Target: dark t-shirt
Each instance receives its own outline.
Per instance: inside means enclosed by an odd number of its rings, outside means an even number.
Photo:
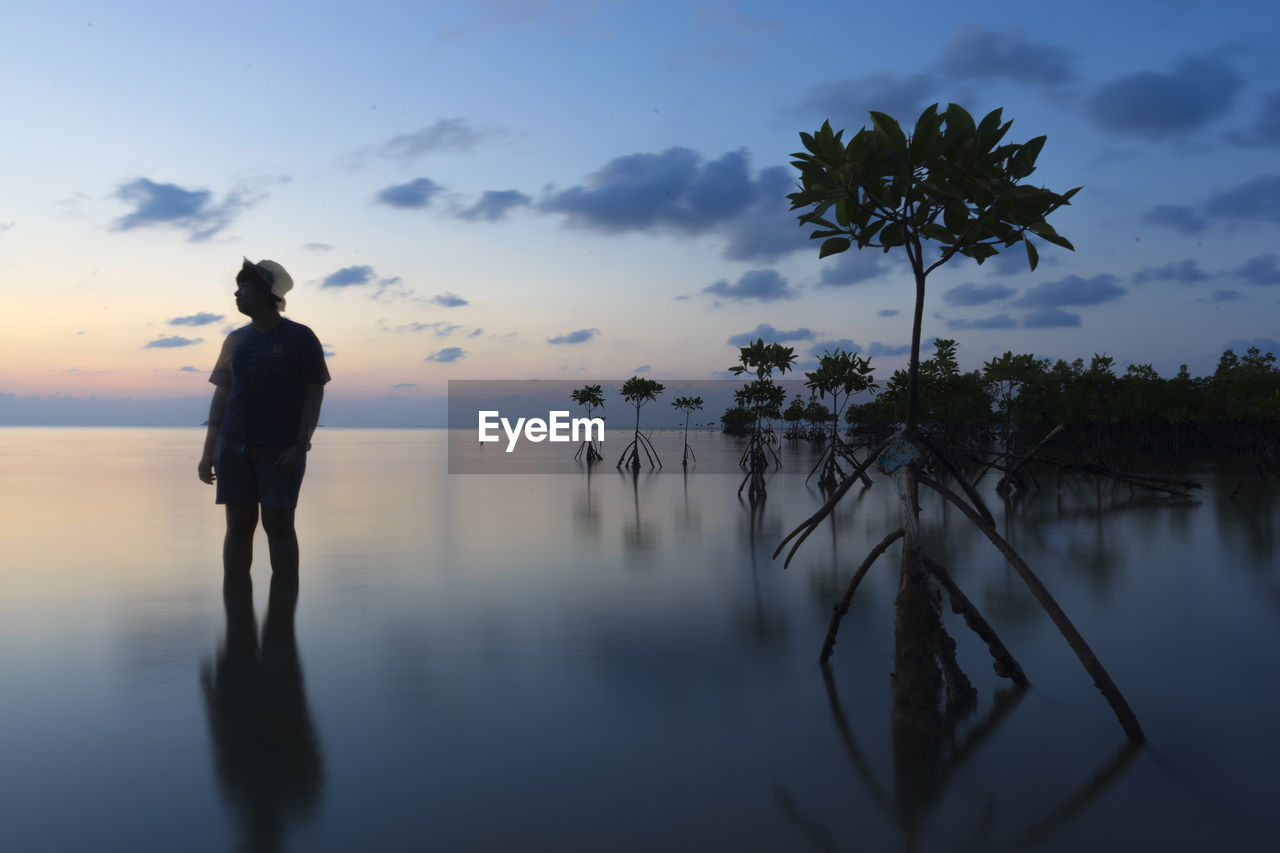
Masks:
[[[325,385],[330,379],[320,342],[308,327],[282,317],[280,322],[265,332],[256,332],[251,324],[235,330],[227,336],[209,382],[231,389],[219,434],[233,441],[269,447],[288,447],[297,443],[304,385]]]

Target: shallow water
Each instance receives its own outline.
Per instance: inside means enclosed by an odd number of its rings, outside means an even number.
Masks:
[[[888,481],[849,497],[785,570],[769,556],[780,538],[822,502],[801,476],[774,476],[763,512],[755,519],[736,498],[737,478],[682,472],[670,453],[663,471],[624,478],[608,462],[590,475],[448,475],[444,430],[320,430],[297,513],[303,565],[295,609],[286,588],[271,589],[265,539],[259,532],[252,590],[222,590],[220,512],[194,472],[202,430],[0,428],[0,685],[0,850],[96,849],[499,850],[1272,849],[1280,702],[1280,572],[1277,568],[1277,503],[1252,488],[1230,501],[1239,468],[1206,461],[1185,471],[1206,485],[1195,500],[1152,499],[1082,482],[1056,484],[1012,506],[987,493],[1001,526],[1082,631],[1137,713],[1150,742],[1134,752],[1088,676],[1015,574],[957,512],[926,499],[925,539],[1018,658],[1034,687],[1009,700],[981,645],[948,610],[946,619],[980,703],[951,739],[914,752],[895,740],[890,711],[895,551],[871,569],[844,623],[828,681],[816,661],[832,605],[865,552],[895,525],[898,510]],[[702,431],[692,442],[707,468],[739,451],[734,440]]]

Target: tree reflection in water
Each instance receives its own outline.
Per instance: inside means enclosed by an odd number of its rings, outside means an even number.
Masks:
[[[323,764],[318,740],[310,718],[294,628],[294,616],[298,595],[298,579],[277,574],[272,577],[267,613],[259,643],[250,576],[225,576],[223,591],[226,620],[226,636],[213,661],[204,664],[200,677],[211,735],[215,767],[224,795],[239,813],[243,835],[241,848],[254,851],[282,850],[288,819],[308,815],[317,803],[323,783]]]
[[[1016,708],[1029,688],[1019,687],[996,691],[989,712],[965,726],[969,713],[948,715],[943,731],[931,734],[895,721],[893,733],[893,787],[883,785],[873,766],[859,748],[850,722],[841,705],[830,666],[823,664],[822,671],[833,722],[850,763],[875,805],[894,820],[903,851],[921,850],[922,835],[931,814],[941,802],[947,785]],[[1126,741],[1079,787],[1068,792],[1041,816],[1026,820],[1019,816],[1020,828],[1005,832],[997,823],[993,806],[976,815],[976,825],[970,837],[948,841],[947,850],[1027,850],[1042,845],[1067,825],[1117,780],[1141,750],[1141,745]],[[825,850],[845,849],[839,833],[807,813],[785,787],[779,785],[774,792],[784,814],[813,848]]]

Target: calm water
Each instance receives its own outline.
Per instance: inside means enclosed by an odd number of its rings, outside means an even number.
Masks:
[[[1239,470],[1206,462],[1187,469],[1207,486],[1194,501],[1156,500],[1077,482],[1055,486],[1013,507],[990,498],[1005,531],[1069,613],[1138,713],[1150,743],[1131,752],[1108,706],[1015,574],[959,515],[931,502],[924,513],[928,541],[1017,657],[1034,685],[1016,701],[1002,700],[984,648],[948,610],[946,619],[980,695],[978,710],[923,761],[895,750],[891,712],[893,558],[872,568],[844,624],[829,682],[815,663],[832,604],[866,551],[897,523],[889,482],[848,498],[835,519],[810,538],[788,571],[769,556],[779,539],[821,502],[800,476],[775,477],[764,512],[753,521],[729,476],[681,476],[676,453],[662,472],[623,478],[609,462],[590,476],[448,476],[444,431],[320,431],[298,513],[303,572],[295,610],[287,589],[273,589],[260,532],[252,588],[224,596],[220,567],[221,513],[194,474],[202,430],[0,428],[0,843],[0,850],[232,850],[243,845],[294,850],[702,850],[1275,849],[1273,810],[1280,762],[1280,573],[1275,535],[1280,504],[1254,492],[1229,501]],[[734,442],[704,431],[695,445],[701,460],[737,453]]]

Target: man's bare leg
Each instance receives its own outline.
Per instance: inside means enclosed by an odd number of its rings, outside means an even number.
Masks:
[[[224,538],[223,555],[224,573],[230,575],[248,575],[252,560],[253,540],[258,518],[258,504],[254,502],[226,503],[226,533]]]
[[[262,511],[263,526],[268,538],[270,558],[273,573],[278,575],[297,576],[299,565],[299,549],[294,523],[295,510],[272,508],[263,506]]]

